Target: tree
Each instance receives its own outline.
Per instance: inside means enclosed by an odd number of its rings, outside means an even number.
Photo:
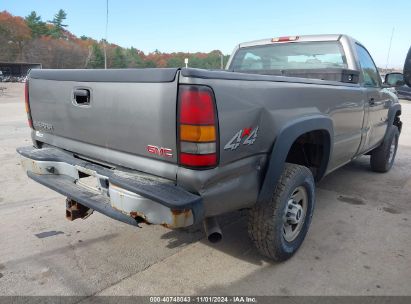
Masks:
[[[178,68],[183,67],[185,66],[184,59],[176,57],[171,57],[171,58],[167,60],[167,67],[174,68]]]
[[[74,41],[63,39],[55,39],[50,36],[44,36],[34,39],[27,45],[25,53],[25,60],[32,62],[41,62],[44,68],[79,68],[84,67],[84,61],[87,55],[87,49],[85,49]]]
[[[145,60],[143,67],[148,68],[153,68],[157,67],[155,62],[151,60],[147,60],[146,62]]]
[[[132,68],[144,67],[144,63],[142,57],[141,51],[138,50],[133,47],[130,47],[132,48],[126,50],[125,54],[126,58],[127,67]]]
[[[27,42],[31,39],[30,30],[23,18],[19,17],[15,17],[5,11],[0,12],[0,56],[1,60],[14,60],[19,61],[23,60],[23,50]]]
[[[204,59],[200,58],[197,56],[190,56],[188,66],[194,68],[206,68],[204,63]]]
[[[97,43],[94,43],[92,47],[92,57],[90,61],[89,60],[88,68],[104,68],[104,55],[102,51]]]
[[[189,66],[198,68],[215,69],[220,67],[221,51],[215,50],[209,53],[185,53],[181,52],[175,53],[167,53],[156,50],[147,54],[133,47],[126,49],[103,39],[99,41],[86,36],[77,37],[64,28],[68,26],[63,23],[67,16],[63,10],[59,10],[51,23],[44,23],[40,16],[34,11],[24,18],[14,16],[6,11],[0,11],[0,61],[21,61],[40,62],[46,68],[104,68],[104,60],[103,45],[107,52],[107,63],[109,67],[123,68],[128,67],[136,68],[149,67],[184,67],[184,58],[189,58]],[[228,61],[228,56],[224,56],[224,62]]]
[[[67,15],[64,10],[60,9],[54,17],[53,20],[49,21],[53,26],[51,30],[50,35],[54,38],[60,38],[64,37],[64,33],[65,29],[64,28],[68,26],[62,22],[66,19]]]
[[[126,60],[121,47],[116,47],[114,51],[113,62],[112,67],[117,68],[125,68],[127,67]]]
[[[27,25],[31,30],[32,34],[31,34],[33,38],[36,38],[41,36],[47,34],[47,29],[48,31],[46,24],[41,20],[41,16],[38,16],[36,12],[32,11],[29,15],[25,17],[25,20]]]

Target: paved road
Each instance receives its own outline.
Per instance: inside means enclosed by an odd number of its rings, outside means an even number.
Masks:
[[[0,295],[181,295],[185,294],[266,295],[411,295],[411,128],[407,122],[411,121],[411,104],[403,102],[403,119],[405,123],[395,167],[388,174],[377,174],[370,171],[368,157],[362,157],[327,177],[317,188],[317,204],[312,225],[306,240],[296,256],[284,263],[275,264],[261,257],[247,238],[245,214],[235,213],[223,217],[224,242],[212,246],[205,241],[201,227],[195,227],[187,231],[172,231],[162,227],[146,226],[140,229],[117,222],[95,213],[88,220],[66,221],[63,197],[29,180],[21,170],[14,148],[31,144],[24,109],[22,85],[8,85],[7,93],[0,97],[0,209],[1,222],[0,245]]]

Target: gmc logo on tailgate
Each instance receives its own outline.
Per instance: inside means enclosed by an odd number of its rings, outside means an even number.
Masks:
[[[173,157],[172,150],[172,149],[161,147],[156,146],[152,145],[148,145],[146,148],[146,149],[150,154],[154,154],[162,157],[166,157],[170,158]]]

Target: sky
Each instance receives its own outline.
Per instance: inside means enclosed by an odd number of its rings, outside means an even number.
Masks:
[[[386,67],[391,35],[394,28],[388,67],[402,68],[406,54],[411,45],[411,0],[381,1],[358,0],[336,1],[328,0],[294,1],[274,0],[205,0],[201,1],[171,0],[109,0],[108,40],[123,47],[134,47],[145,52],[151,52],[157,49],[163,52],[207,52],[218,49],[227,55],[231,53],[236,44],[247,41],[290,35],[345,33],[352,36],[366,46],[379,67]],[[106,0],[0,0],[0,11],[7,10],[13,15],[26,16],[34,10],[45,20],[50,20],[60,8],[66,11],[68,30],[78,36],[85,35],[98,40],[105,37],[106,9]]]

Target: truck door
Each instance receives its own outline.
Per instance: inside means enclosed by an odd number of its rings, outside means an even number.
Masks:
[[[357,43],[356,48],[361,68],[362,81],[361,82],[364,89],[367,100],[365,108],[366,116],[368,119],[364,121],[364,126],[362,127],[366,130],[366,135],[361,145],[361,152],[370,149],[378,144],[384,137],[388,122],[388,113],[390,100],[388,95],[384,92],[378,71],[371,57],[366,49],[361,45]]]

